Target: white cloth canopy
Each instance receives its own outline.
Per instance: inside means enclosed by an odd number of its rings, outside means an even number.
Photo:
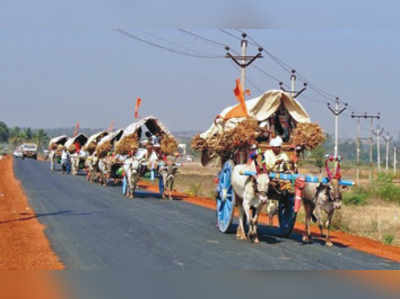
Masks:
[[[69,138],[64,145],[68,148],[69,147],[75,143],[77,141],[79,142],[81,146],[86,143],[87,139],[86,135],[82,134],[79,134],[74,137]]]
[[[270,90],[258,97],[245,101],[249,116],[254,118],[260,122],[267,120],[270,117],[277,111],[281,104],[283,104],[292,118],[299,123],[310,123],[311,121],[308,114],[300,103],[295,99],[294,99],[288,94],[280,90]],[[206,139],[212,137],[222,128],[215,124],[214,123],[209,129],[200,135],[201,138]],[[229,130],[234,128],[239,123],[246,118],[231,118],[225,122],[224,130]],[[237,105],[233,105],[224,109],[220,114],[223,117]]]
[[[55,144],[59,144],[64,145],[68,139],[68,136],[64,135],[60,135],[62,136],[58,136],[53,138],[49,141],[49,145]]]
[[[104,137],[108,135],[108,132],[106,131],[103,131],[99,132],[90,136],[87,141],[85,145],[85,146],[90,144],[94,141],[100,136],[104,134],[106,134],[102,137]]]
[[[118,139],[119,140],[122,135],[124,131],[123,129],[119,129],[119,130],[112,132],[102,138],[99,142],[97,146],[99,146],[106,142],[116,140],[114,139]]]
[[[174,137],[166,127],[162,124],[160,120],[153,116],[149,116],[131,124],[124,129],[124,132],[121,138],[121,141],[125,137],[130,135],[134,133],[141,127],[145,125],[149,131],[153,134],[154,134],[158,131],[162,132],[166,134],[171,138],[172,138],[176,139]]]

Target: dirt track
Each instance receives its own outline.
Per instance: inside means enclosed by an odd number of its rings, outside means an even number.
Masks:
[[[14,176],[11,157],[7,157],[0,160],[0,250],[1,254],[0,265],[0,270],[58,270],[63,269],[63,266],[51,249],[48,241],[43,231],[44,227],[40,224],[28,203],[27,199],[19,183]]]

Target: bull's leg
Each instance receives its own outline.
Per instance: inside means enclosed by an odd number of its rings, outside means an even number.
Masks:
[[[325,241],[326,246],[330,247],[334,246],[333,245],[332,241],[331,241],[329,236],[330,230],[331,221],[333,216],[334,210],[333,210],[329,212],[328,215],[327,219],[326,224],[327,233]]]
[[[239,199],[238,203],[239,215],[239,226],[238,224],[236,235],[237,239],[241,240],[245,240],[246,238],[244,224],[244,217],[245,215],[244,210],[242,204],[242,203]]]
[[[173,200],[172,194],[173,190],[174,180],[171,178],[169,182],[169,200]]]
[[[305,243],[310,243],[311,241],[310,223],[312,211],[312,208],[310,204],[305,202],[303,202],[303,204],[305,212],[305,235],[303,235],[302,240]]]
[[[263,206],[264,205],[259,205],[255,211],[255,215],[253,215],[254,231],[254,243],[259,243],[258,232],[258,220],[261,210]]]
[[[318,222],[319,229],[320,231],[320,235],[322,239],[324,237],[323,230],[323,223],[322,219],[321,210],[319,206],[317,205],[315,209],[315,210],[314,214],[316,215]]]
[[[249,202],[244,199],[243,204],[244,211],[247,219],[247,223],[249,228],[247,235],[247,239],[252,240],[253,235],[252,218],[251,212],[251,208],[249,204]]]

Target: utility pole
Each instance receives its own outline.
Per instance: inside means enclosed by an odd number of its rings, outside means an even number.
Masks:
[[[363,114],[358,114],[358,115],[353,112],[351,116],[351,118],[356,118],[358,121],[356,142],[357,146],[357,153],[356,151],[357,157],[357,182],[359,179],[359,174],[360,154],[360,143],[361,145],[360,139],[361,123],[360,125],[361,119],[365,119],[365,120],[369,119],[371,120],[370,125],[370,129],[372,132],[373,124],[373,119],[375,118],[379,119],[380,117],[380,113],[373,115],[365,113]],[[372,173],[373,153],[372,147],[373,143],[373,141],[372,136],[369,141],[370,145],[369,152],[370,172],[370,180],[372,180]]]
[[[247,67],[257,59],[263,57],[261,53],[263,50],[262,46],[258,48],[259,53],[257,55],[253,56],[247,56],[247,50],[248,42],[246,39],[247,35],[246,33],[242,33],[241,48],[241,56],[234,56],[229,52],[230,48],[226,46],[225,49],[227,52],[225,56],[227,58],[231,58],[241,69],[241,80],[242,90],[245,91],[246,69]]]
[[[389,154],[390,144],[393,138],[394,137],[390,136],[388,132],[387,132],[386,136],[383,136],[384,141],[385,139],[386,145],[386,161],[385,170],[388,171],[389,167]]]
[[[377,127],[376,130],[373,130],[372,133],[376,136],[377,140],[377,161],[378,171],[381,171],[381,167],[380,150],[380,137],[383,133],[383,128],[381,128]]]
[[[394,145],[393,161],[393,170],[395,177],[397,174],[397,147],[395,146]]]
[[[333,107],[331,107],[330,103],[327,104],[330,111],[334,114],[335,118],[335,142],[334,155],[336,159],[338,156],[338,146],[339,136],[338,138],[339,132],[339,125],[338,123],[339,119],[339,115],[345,111],[347,109],[348,103],[344,103],[344,106],[340,107],[339,97],[336,97],[335,105],[334,109]]]
[[[291,91],[287,91],[284,87],[284,83],[279,81],[280,89],[286,92],[291,94],[292,98],[296,99],[297,97],[305,91],[307,87],[307,83],[304,83],[304,87],[300,90],[299,91],[295,91],[296,77],[295,72],[296,74],[296,70],[292,69],[290,78],[291,84]]]

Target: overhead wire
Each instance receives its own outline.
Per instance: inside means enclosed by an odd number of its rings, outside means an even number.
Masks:
[[[119,33],[128,37],[146,44],[150,46],[162,49],[175,54],[191,57],[198,58],[214,59],[217,58],[224,58],[224,56],[219,56],[199,55],[195,54],[186,52],[181,50],[179,50],[164,46],[154,42],[146,40],[138,36],[119,28],[114,29],[114,31],[119,32]]]

